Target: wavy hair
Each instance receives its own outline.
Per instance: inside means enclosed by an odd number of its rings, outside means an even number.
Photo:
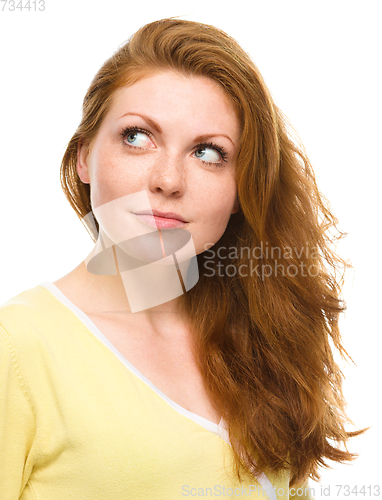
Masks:
[[[236,178],[240,211],[232,215],[223,236],[213,247],[197,256],[200,273],[198,284],[180,298],[182,309],[190,321],[194,342],[194,352],[207,391],[213,404],[225,420],[232,445],[234,470],[240,482],[242,469],[253,474],[266,470],[276,473],[289,468],[292,486],[311,478],[319,479],[318,466],[329,466],[325,461],[346,462],[358,456],[347,451],[347,440],[367,430],[347,431],[345,425],[352,422],[345,413],[346,404],[342,390],[343,375],[333,357],[335,350],[345,359],[350,357],[343,346],[339,329],[339,316],[346,308],[341,293],[346,267],[353,267],[334,252],[333,244],[346,234],[337,228],[338,221],[317,186],[313,170],[301,141],[286,117],[275,104],[256,65],[235,40],[214,26],[169,17],[143,26],[105,62],[94,78],[84,98],[82,121],[69,142],[61,164],[61,184],[67,199],[81,220],[92,211],[89,186],[80,180],[76,168],[78,147],[85,145],[90,148],[116,91],[158,70],[174,70],[183,74],[208,76],[222,86],[238,114],[241,130],[236,162]]]

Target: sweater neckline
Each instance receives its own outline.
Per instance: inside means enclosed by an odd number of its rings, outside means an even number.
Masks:
[[[190,419],[209,431],[218,435],[224,440],[229,443],[229,437],[222,418],[218,424],[188,410],[169,398],[132,364],[118,350],[105,336],[90,318],[90,317],[68,299],[68,298],[54,283],[47,281],[38,284],[46,289],[62,304],[73,312],[84,326],[108,348],[112,351],[121,362],[135,375],[143,382],[151,388],[154,392],[171,406],[177,412]]]

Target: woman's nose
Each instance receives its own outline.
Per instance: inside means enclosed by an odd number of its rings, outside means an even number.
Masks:
[[[164,195],[169,196],[175,194],[179,196],[184,192],[186,183],[185,174],[185,163],[179,154],[168,154],[162,158],[157,160],[150,171],[149,188],[155,192],[161,191]]]

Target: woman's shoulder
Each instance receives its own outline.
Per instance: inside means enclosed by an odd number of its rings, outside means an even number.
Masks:
[[[15,373],[24,372],[24,369],[37,361],[46,328],[46,314],[44,312],[48,313],[48,307],[49,297],[46,297],[46,292],[42,286],[35,286],[35,287],[25,290],[10,298],[5,302],[0,305],[0,359],[3,364],[15,367]],[[24,379],[25,374],[21,377]]]
[[[4,302],[0,304],[0,324],[3,321],[8,324],[21,324],[25,321],[32,320],[42,313],[49,305],[49,296],[46,289],[42,285],[38,285],[32,288],[27,289],[10,298]]]
[[[31,288],[25,290],[10,298],[6,301],[0,304],[0,331],[8,336],[12,341],[25,349],[32,348],[48,336],[52,337],[57,330],[72,320],[69,309],[65,308],[43,284],[40,284]]]

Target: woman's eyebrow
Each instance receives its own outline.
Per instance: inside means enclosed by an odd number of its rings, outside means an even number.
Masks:
[[[212,137],[220,137],[218,136],[224,137],[230,140],[230,141],[233,145],[235,148],[235,145],[231,138],[228,135],[224,134],[215,134],[211,133],[213,134],[207,134],[199,136],[195,138],[194,142],[202,142]]]
[[[129,113],[126,113],[119,118],[122,118],[128,115],[139,116],[143,118],[151,127],[159,133],[161,134],[162,133],[162,129],[161,128],[156,122],[146,115],[132,112],[127,112]]]
[[[119,118],[123,118],[123,117],[128,115],[133,116],[138,116],[142,118],[156,131],[161,134],[162,130],[160,126],[156,122],[146,115],[138,113],[130,112],[128,112],[123,115]],[[212,137],[216,137],[221,136],[227,138],[233,145],[235,148],[235,145],[231,138],[227,135],[218,133],[218,134],[211,133],[213,134],[207,134],[201,135],[195,138],[194,142],[202,142]]]

